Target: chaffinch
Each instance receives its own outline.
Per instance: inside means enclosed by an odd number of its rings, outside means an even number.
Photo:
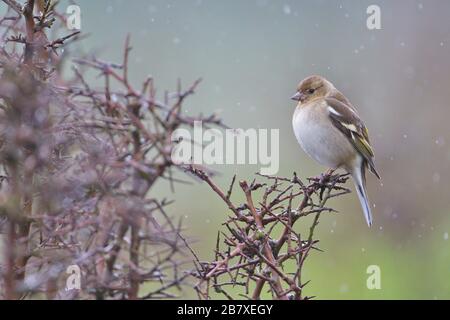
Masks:
[[[366,189],[366,183],[365,172],[367,167],[378,179],[381,179],[374,166],[374,153],[369,141],[368,130],[358,115],[355,109],[346,97],[334,87],[332,83],[320,76],[311,76],[300,82],[296,92],[292,99],[298,101],[293,117],[293,127],[296,138],[303,149],[308,155],[321,164],[329,167],[333,170],[341,167],[351,174],[369,228],[373,221]]]

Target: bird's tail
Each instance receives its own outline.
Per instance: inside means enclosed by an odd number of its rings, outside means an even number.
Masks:
[[[357,193],[359,199],[361,204],[366,221],[369,227],[371,227],[373,220],[368,198],[366,190],[366,180],[365,176],[366,164],[364,160],[362,160],[357,167],[354,168],[352,175]]]

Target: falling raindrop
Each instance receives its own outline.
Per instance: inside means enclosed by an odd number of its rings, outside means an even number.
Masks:
[[[283,10],[284,14],[289,15],[291,14],[291,9],[289,5],[285,4],[283,7]]]
[[[437,137],[435,141],[435,144],[439,146],[440,147],[444,146],[446,142],[444,137],[440,136],[441,137]]]

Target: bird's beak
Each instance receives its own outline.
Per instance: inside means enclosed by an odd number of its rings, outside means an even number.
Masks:
[[[303,101],[305,96],[304,95],[304,94],[300,92],[296,92],[291,98],[292,100],[299,101]]]

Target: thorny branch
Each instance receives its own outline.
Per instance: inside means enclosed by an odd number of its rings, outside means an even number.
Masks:
[[[292,179],[263,175],[264,183],[241,181],[239,185],[246,201],[238,206],[234,201],[235,176],[226,192],[217,186],[205,168],[174,164],[170,157],[177,142],[171,140],[172,133],[180,127],[193,127],[196,120],[207,126],[225,127],[217,116],[187,116],[183,111],[183,103],[198,87],[200,80],[183,89],[179,80],[175,92],[165,94],[162,100],[157,99],[155,80],[149,75],[138,87],[132,83],[129,73],[130,37],[126,38],[121,63],[103,61],[96,57],[80,57],[70,61],[72,44],[81,39],[80,33],[66,31],[64,18],[50,1],[28,1],[22,6],[18,1],[1,0],[9,6],[5,16],[0,18],[0,56],[0,242],[0,298],[15,299],[44,296],[49,299],[89,298],[102,299],[159,299],[176,297],[192,275],[197,282],[195,288],[200,298],[211,299],[213,290],[229,299],[237,298],[229,287],[241,288],[240,297],[256,299],[264,298],[266,290],[276,299],[309,299],[301,293],[306,283],[302,278],[302,267],[311,250],[318,250],[314,233],[323,212],[334,212],[326,204],[328,199],[350,192],[341,186],[347,180],[347,176],[325,176],[303,183],[295,174]],[[180,181],[172,175],[174,168],[194,175],[206,182],[230,210],[231,216],[224,224],[228,231],[218,233],[214,262],[201,262],[183,235],[183,226],[166,212],[171,201],[154,197],[151,191],[161,180],[173,186]],[[78,265],[82,271],[81,290],[65,290],[68,277],[65,271],[70,265]],[[299,220],[305,224],[309,215],[313,218],[306,235],[295,232]],[[193,256],[196,269],[186,273],[188,258],[188,251]],[[72,73],[68,76],[61,71],[62,63],[71,63]],[[60,38],[48,39],[49,29],[64,33]],[[101,84],[88,80],[87,73],[95,73]],[[294,271],[286,265],[289,261],[295,261]]]
[[[336,212],[325,205],[330,198],[351,192],[342,186],[347,180],[348,175],[324,175],[318,178],[308,179],[308,184],[302,183],[295,173],[292,179],[275,176],[260,176],[267,181],[263,183],[241,181],[240,186],[245,196],[246,202],[239,206],[234,205],[230,200],[235,179],[234,177],[226,195],[206,173],[190,165],[186,169],[207,183],[212,189],[225,203],[233,214],[224,224],[229,232],[218,234],[214,260],[210,262],[196,262],[196,269],[192,273],[198,280],[195,288],[200,299],[212,299],[212,291],[223,295],[229,299],[235,299],[228,287],[239,288],[239,296],[251,299],[262,299],[265,287],[274,299],[308,299],[312,297],[302,296],[302,289],[307,283],[302,281],[302,267],[311,250],[317,250],[318,240],[314,240],[314,232],[322,212]],[[303,235],[295,231],[294,225],[300,220],[305,223],[308,215],[314,215],[308,233]],[[295,267],[284,267],[289,261],[295,261]],[[220,236],[224,237],[224,248],[220,248]],[[296,271],[288,274],[287,269]]]
[[[62,17],[47,0],[37,11],[33,0],[27,1],[23,8],[16,1],[2,0],[10,6],[4,19],[0,19],[0,41],[9,45],[0,48],[0,171],[2,176],[0,194],[0,240],[3,244],[0,261],[0,298],[16,299],[43,294],[48,298],[94,298],[155,299],[175,297],[185,284],[188,274],[179,269],[186,264],[185,252],[189,243],[181,234],[184,228],[165,212],[171,201],[156,198],[149,192],[161,179],[173,185],[179,181],[173,177],[172,170],[177,167],[171,160],[171,153],[175,143],[171,138],[172,133],[181,126],[190,127],[198,120],[213,126],[222,126],[221,120],[215,116],[186,116],[182,109],[183,102],[196,91],[198,80],[184,90],[179,82],[175,91],[162,101],[157,99],[154,79],[150,76],[137,87],[130,81],[129,71],[130,37],[125,40],[122,63],[105,62],[94,57],[74,59],[72,64],[73,78],[66,80],[59,67],[70,55],[71,44],[79,39],[79,32],[67,32]],[[81,290],[65,291],[68,265],[78,265],[82,271]],[[46,31],[50,28],[61,30],[65,35],[56,39],[48,39]],[[102,86],[85,78],[88,72],[98,73]],[[12,11],[21,15],[16,19],[7,19]],[[66,50],[63,55],[58,54],[63,44]]]

